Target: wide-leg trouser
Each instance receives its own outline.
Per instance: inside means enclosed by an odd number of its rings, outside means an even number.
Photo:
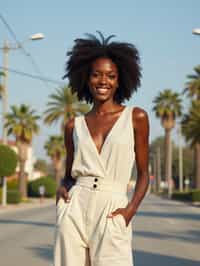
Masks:
[[[100,191],[90,188],[78,185],[74,185],[69,192],[71,199],[69,203],[65,203],[61,198],[57,205],[57,219],[55,235],[54,256],[54,266],[133,266],[132,249],[132,229],[131,222],[127,228],[123,215],[118,215],[113,218],[109,218],[106,216],[116,209],[126,207],[128,200],[125,193],[118,193],[110,191]]]

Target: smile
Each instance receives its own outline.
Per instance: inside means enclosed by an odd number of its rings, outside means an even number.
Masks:
[[[101,94],[107,93],[109,89],[107,88],[99,87],[95,89],[97,90],[96,91]]]

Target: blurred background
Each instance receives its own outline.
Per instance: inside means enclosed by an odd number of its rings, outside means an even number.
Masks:
[[[14,1],[8,0],[1,3],[0,18],[0,173],[1,180],[0,195],[0,211],[0,222],[15,229],[5,231],[2,239],[6,243],[1,247],[2,252],[13,245],[8,241],[11,232],[25,233],[17,226],[25,224],[40,229],[45,227],[42,236],[47,242],[40,242],[45,246],[39,248],[38,240],[35,236],[35,248],[28,250],[31,252],[24,255],[22,245],[20,250],[14,249],[13,253],[18,259],[22,258],[31,265],[50,265],[52,257],[52,238],[53,216],[51,207],[54,201],[56,188],[64,172],[66,153],[63,142],[63,125],[73,116],[83,114],[89,110],[90,106],[82,102],[78,102],[76,95],[72,94],[68,81],[62,79],[65,72],[66,53],[73,45],[73,41],[87,33],[96,34],[97,29],[107,36],[115,34],[115,40],[134,43],[140,52],[143,78],[141,86],[126,105],[139,106],[147,111],[150,121],[150,157],[149,166],[150,178],[149,195],[144,202],[136,220],[135,244],[137,265],[145,265],[151,261],[153,265],[174,265],[193,266],[200,262],[196,246],[200,241],[200,233],[197,223],[200,217],[199,210],[200,192],[200,38],[199,1],[161,1],[127,0],[122,2],[110,1],[46,1]],[[39,207],[38,219],[42,218],[41,207],[48,213],[41,221],[33,219],[33,213],[24,213],[28,206]],[[133,190],[136,178],[136,172],[134,168],[132,178],[128,186],[129,192]],[[2,266],[13,265],[12,258],[4,258]],[[23,208],[24,214],[20,215],[17,211],[15,220],[12,212]],[[157,228],[152,225],[158,223]],[[33,254],[33,259],[29,260]]]

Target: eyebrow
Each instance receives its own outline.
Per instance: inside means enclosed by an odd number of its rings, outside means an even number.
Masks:
[[[109,70],[105,72],[110,73],[114,73],[114,74],[119,72],[116,70]],[[92,72],[103,72],[100,70],[96,69],[92,69]]]

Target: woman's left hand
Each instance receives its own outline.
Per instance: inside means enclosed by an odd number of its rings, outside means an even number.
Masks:
[[[132,212],[134,211],[129,210],[131,209],[127,207],[125,208],[119,208],[117,209],[106,217],[111,218],[112,218],[117,215],[121,215],[123,216],[126,223],[126,226],[128,226],[130,221],[131,221],[132,218],[135,213]]]

